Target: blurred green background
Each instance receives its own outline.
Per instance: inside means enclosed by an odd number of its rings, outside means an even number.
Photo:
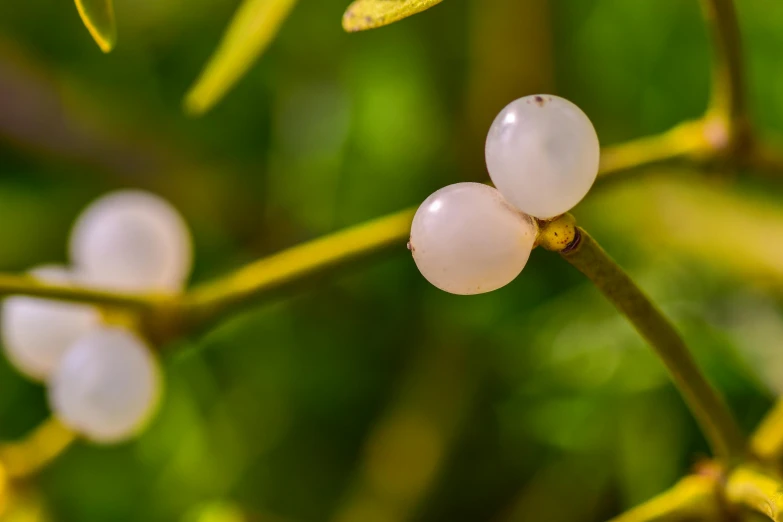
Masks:
[[[64,262],[68,228],[80,209],[98,195],[119,187],[140,187],[161,194],[179,207],[192,228],[197,248],[194,282],[206,280],[252,260],[351,224],[422,202],[433,190],[457,181],[487,179],[483,164],[483,137],[496,113],[512,99],[537,92],[554,92],[575,101],[591,117],[605,145],[651,134],[703,113],[709,94],[710,43],[696,0],[453,0],[392,26],[361,34],[344,34],[339,22],[348,0],[302,0],[265,56],[217,107],[201,119],[188,118],[181,110],[182,97],[210,55],[238,4],[236,0],[115,0],[120,39],[114,53],[102,55],[67,0],[0,1],[0,270],[19,271],[44,262]],[[272,304],[245,311],[206,334],[163,350],[166,382],[164,405],[147,432],[135,442],[107,448],[80,442],[24,487],[46,520],[224,522],[601,521],[665,489],[707,453],[706,445],[664,371],[630,327],[574,270],[551,253],[536,250],[521,277],[500,291],[470,298],[448,295],[425,283],[402,243],[398,253]],[[732,243],[730,217],[753,214],[783,235],[783,197],[774,182],[752,181],[741,173],[699,173],[679,168],[651,168],[597,187],[574,213],[674,319],[745,427],[751,428],[783,386],[783,318],[780,299],[783,277],[782,247],[743,253]],[[754,117],[763,129],[783,128],[783,3],[749,0],[739,5]],[[3,359],[0,363],[0,437],[18,439],[48,416],[44,390],[20,378]],[[695,247],[683,233],[703,222],[710,247]]]

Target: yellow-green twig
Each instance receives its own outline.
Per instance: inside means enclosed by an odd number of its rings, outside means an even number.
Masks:
[[[752,468],[742,467],[735,470],[729,477],[725,486],[725,492],[726,500],[731,504],[740,508],[762,515],[775,522],[783,521],[783,486],[778,479]]]
[[[599,174],[599,179],[621,172],[636,168],[674,160],[690,160],[698,162],[709,157],[716,148],[715,144],[709,140],[705,121],[700,120],[682,123],[663,133],[634,140],[604,149],[601,155]]]
[[[678,522],[686,520],[721,520],[721,507],[718,494],[718,486],[714,477],[696,475],[683,478],[675,486],[661,494],[611,520],[610,522]]]
[[[283,251],[250,264],[225,277],[195,288],[182,299],[182,315],[187,325],[199,325],[211,322],[234,308],[247,302],[257,300],[295,286],[304,281],[391,248],[403,251],[409,234],[414,209],[407,209],[400,212],[353,227]]]
[[[726,404],[700,371],[681,337],[669,321],[632,280],[584,230],[575,227],[574,238],[566,247],[559,246],[553,250],[559,251],[563,258],[588,277],[612,304],[627,318],[661,358],[697,420],[716,455],[732,465],[744,455],[745,447],[744,438]],[[557,230],[564,221],[567,228],[573,225],[573,218],[567,215],[542,229],[539,242],[546,248],[551,244],[557,244],[556,240],[547,239],[547,229]],[[559,230],[558,238],[564,233]]]
[[[0,444],[0,465],[4,470],[8,477],[13,478],[23,477],[33,474],[45,466],[59,455],[74,441],[75,437],[73,433],[54,418],[49,418],[24,439],[18,442]]]
[[[689,475],[679,481],[675,486],[640,505],[611,520],[610,522],[672,522],[712,520],[717,521],[760,521],[764,520],[776,522],[783,520],[783,486],[777,478],[758,469],[746,466],[739,466],[725,478],[721,477],[719,467],[706,474]]]
[[[0,298],[12,295],[25,295],[33,297],[43,297],[51,299],[121,308],[133,311],[141,311],[151,309],[159,302],[170,299],[164,296],[119,293],[69,285],[62,285],[47,283],[28,275],[0,274]]]
[[[774,407],[769,411],[752,436],[750,443],[751,452],[757,457],[763,461],[773,463],[780,459],[783,454],[783,401],[778,401]]]

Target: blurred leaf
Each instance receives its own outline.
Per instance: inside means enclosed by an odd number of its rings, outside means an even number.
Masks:
[[[185,107],[188,112],[196,115],[203,114],[222,98],[225,94],[241,77],[264,51],[274,38],[297,0],[245,0],[238,10],[225,33],[219,46],[210,59],[199,78],[186,95]]]
[[[777,240],[783,233],[783,206],[763,194],[712,183],[706,183],[704,179],[688,175],[685,171],[672,170],[663,175],[640,179],[635,183],[619,185],[595,192],[593,197],[582,207],[588,217],[581,222],[639,241],[637,245],[645,249],[649,255],[665,252],[698,262],[751,282],[761,287],[780,287],[783,283],[783,249]]]
[[[226,502],[215,501],[198,506],[188,513],[184,519],[185,522],[242,522],[247,520],[239,507],[233,504]]]
[[[675,396],[667,390],[657,392],[636,394],[632,399],[617,406],[616,427],[617,432],[614,438],[613,453],[616,457],[614,473],[622,479],[618,493],[624,506],[629,507],[639,504],[665,489],[675,482],[680,471],[681,462],[686,458],[687,447],[683,444],[686,427],[686,413]],[[661,459],[659,455],[667,455],[667,459]],[[666,423],[659,420],[666,419]]]
[[[548,522],[579,522],[597,520],[596,512],[600,510],[601,498],[609,483],[610,468],[600,461],[600,457],[586,457],[579,455],[568,454],[554,459],[534,475],[522,488],[507,513],[500,517],[498,521],[509,522],[536,522],[544,520]],[[567,502],[562,501],[567,498]]]
[[[116,43],[116,39],[117,35],[113,4],[113,0],[75,0],[75,4],[84,24],[102,51],[106,53],[110,52]]]
[[[348,8],[343,17],[343,27],[346,31],[353,32],[376,28],[390,24],[428,9],[441,2],[443,0],[355,0]]]
[[[10,493],[7,504],[2,511],[2,518],[3,522],[46,522],[51,520],[46,511],[42,497],[37,493],[32,490],[23,490],[13,489]]]

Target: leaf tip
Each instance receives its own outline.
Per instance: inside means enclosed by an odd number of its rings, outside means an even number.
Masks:
[[[348,7],[344,14],[342,18],[342,27],[344,31],[352,33],[361,30],[357,25],[356,20],[356,15],[353,9],[353,5]]]
[[[185,112],[193,116],[201,115],[209,110],[222,99],[225,95],[247,71],[253,63],[266,49],[275,37],[297,0],[244,0],[237,11],[225,32],[221,41],[203,69],[201,74],[185,96],[183,104]]]
[[[343,15],[342,24],[344,30],[348,32],[357,32],[385,26],[426,10],[440,3],[443,0],[355,0],[349,6]]]
[[[105,0],[101,2],[91,3],[85,3],[84,0],[75,0],[75,4],[80,17],[83,23],[94,40],[102,52],[107,53],[111,52],[116,45],[117,35],[116,24],[114,14],[113,4],[111,0]]]
[[[194,87],[186,93],[182,104],[183,110],[188,116],[195,117],[202,116],[214,104],[207,99]]]
[[[96,38],[94,34],[93,36],[101,51],[107,54],[111,52],[114,48],[116,44],[116,35],[113,35],[109,38]]]

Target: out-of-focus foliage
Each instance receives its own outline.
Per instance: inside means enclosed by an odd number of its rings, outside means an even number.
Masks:
[[[105,57],[75,20],[73,5],[57,0],[0,1],[0,269],[17,272],[39,263],[64,261],[68,225],[88,201],[111,188],[130,186],[157,191],[180,208],[195,232],[197,280],[205,280],[255,258],[332,230],[418,203],[437,188],[461,180],[483,180],[483,138],[495,114],[512,98],[543,91],[559,93],[586,109],[605,145],[656,132],[702,113],[707,101],[709,46],[697,2],[688,0],[475,0],[447,3],[386,29],[349,35],[339,26],[346,0],[303,2],[229,97],[198,121],[182,115],[180,99],[211,54],[239,3],[202,0],[115,0],[121,45]],[[19,505],[56,521],[379,521],[396,520],[599,521],[670,486],[707,448],[660,365],[625,321],[560,258],[537,248],[521,277],[499,292],[467,298],[444,294],[425,283],[401,243],[399,255],[362,267],[339,279],[321,282],[299,296],[240,314],[213,331],[164,350],[166,393],[160,415],[140,440],[112,449],[79,443],[31,482]],[[744,425],[751,426],[782,387],[783,365],[778,354],[783,322],[778,271],[779,242],[765,242],[753,255],[720,240],[746,211],[763,214],[764,238],[780,229],[783,202],[779,186],[731,175],[650,169],[596,188],[574,213],[676,321],[712,380],[725,392]],[[783,128],[779,50],[783,44],[783,4],[750,0],[738,6],[745,35],[754,115],[765,128]],[[14,373],[3,359],[0,363],[0,437],[17,438],[47,417],[42,390]]]

